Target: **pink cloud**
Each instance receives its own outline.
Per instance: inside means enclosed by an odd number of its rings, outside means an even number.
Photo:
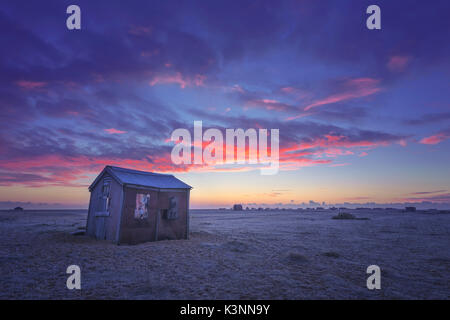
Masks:
[[[405,70],[411,59],[409,57],[405,56],[392,56],[389,60],[388,64],[387,65],[389,69],[390,70],[396,72],[400,72]]]
[[[352,99],[369,96],[374,94],[380,91],[381,89],[378,85],[380,80],[369,78],[358,78],[356,79],[347,80],[345,84],[345,88],[342,92],[314,101],[305,107],[304,106],[304,111],[307,111],[313,108],[336,103]],[[302,114],[295,116],[287,118],[287,120],[293,120],[304,116],[303,112]]]
[[[129,29],[128,33],[134,35],[138,36],[147,35],[151,34],[153,30],[152,27],[148,26],[133,26],[133,27]]]
[[[245,93],[245,91],[242,87],[237,84],[236,84],[229,89],[232,91],[236,91],[240,93]]]
[[[349,150],[345,150],[337,148],[328,148],[322,153],[324,154],[328,157],[335,157],[340,156],[351,155],[355,154],[353,152]]]
[[[250,100],[246,102],[244,109],[262,107],[267,110],[282,111],[287,111],[293,108],[293,107],[287,104],[286,104],[274,99],[253,99],[255,100]]]
[[[41,88],[47,85],[47,83],[46,82],[28,81],[23,80],[21,81],[17,81],[16,84],[23,89],[30,90],[34,89]]]
[[[206,78],[206,76],[198,74],[193,79],[184,77],[180,74],[182,73],[178,72],[174,74],[168,74],[155,76],[149,84],[151,85],[149,86],[154,86],[158,84],[177,84],[183,89],[189,86],[195,85],[196,86],[203,86]]]
[[[204,84],[204,82],[206,78],[206,76],[198,74],[194,77],[193,82],[196,86],[203,86]]]
[[[150,51],[145,51],[141,52],[141,56],[144,57],[150,57],[154,56],[159,55],[160,52],[159,49],[155,49]]]
[[[445,133],[440,133],[424,138],[418,142],[422,144],[434,145],[444,141],[450,137],[450,135],[449,135]]]
[[[285,93],[291,93],[295,92],[295,88],[291,87],[285,87],[281,88],[281,91]]]
[[[127,133],[127,131],[123,131],[112,128],[108,129],[104,129],[104,131],[110,134],[122,134]]]
[[[336,164],[331,164],[330,167],[340,167],[350,165],[350,163],[334,163]]]
[[[363,157],[368,156],[368,153],[367,152],[363,152],[358,155],[359,157]]]
[[[157,156],[152,156],[152,164],[143,155],[143,159],[129,159],[93,157],[80,156],[76,157],[59,156],[55,155],[37,157],[33,159],[26,158],[11,160],[0,160],[0,186],[20,185],[24,185],[32,187],[55,186],[66,186],[85,187],[90,182],[86,180],[91,175],[97,174],[105,165],[113,165],[126,167],[138,170],[160,172],[185,172],[191,169],[193,165],[185,165],[181,166],[173,165],[170,161],[170,153],[165,153]]]
[[[329,164],[333,162],[330,160],[319,159],[299,158],[281,158],[279,159],[280,165],[280,169],[283,170],[295,170],[301,167],[308,167],[323,164]]]
[[[340,157],[354,155],[361,157],[367,156],[369,154],[363,150],[371,149],[377,147],[386,146],[397,141],[393,140],[385,140],[371,141],[363,139],[354,141],[345,135],[330,134],[326,135],[298,143],[291,143],[280,148],[280,163],[289,163],[289,169],[294,169],[295,165],[300,163],[300,166],[320,164],[330,164],[330,166],[338,166],[351,165],[347,162],[343,163],[334,163],[330,160],[325,160],[328,158],[338,159]]]
[[[354,201],[367,200],[372,199],[371,197],[363,196],[359,196],[355,197],[349,197],[343,198],[343,200],[350,201]]]
[[[450,202],[450,193],[442,193],[444,194],[439,194],[427,195],[420,197],[409,197],[402,199],[400,199],[400,201],[409,202],[419,202],[428,201],[438,203],[446,203]]]
[[[333,147],[341,147],[345,148],[360,147],[371,147],[388,145],[389,143],[386,141],[368,141],[364,140],[356,141],[350,141],[347,136],[337,135],[325,135],[324,138],[317,138],[309,142],[305,142],[298,144],[297,148],[298,150],[305,149],[320,147],[326,148]]]
[[[329,104],[335,103],[347,100],[366,96],[371,95],[381,90],[377,85],[379,81],[374,79],[368,78],[362,78],[358,79],[349,80],[347,84],[350,88],[350,90],[342,93],[336,94],[314,102],[304,108],[305,112],[313,108],[324,105]]]
[[[310,113],[304,112],[299,114],[298,114],[295,116],[288,117],[284,120],[288,121],[297,119],[309,116],[315,113],[309,112]]]
[[[294,97],[294,99],[298,100],[306,98],[310,96],[311,95],[307,92],[305,90],[293,87],[282,87],[280,90],[281,93],[287,95],[289,95]]]

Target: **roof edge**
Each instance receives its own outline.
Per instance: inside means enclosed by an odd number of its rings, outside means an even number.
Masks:
[[[114,170],[121,170],[136,174],[161,176],[171,177],[178,180],[182,183],[188,187],[182,188],[170,188],[166,187],[162,188],[153,186],[139,185],[135,185],[137,186],[148,187],[158,189],[167,189],[190,190],[194,188],[187,184],[176,177],[172,174],[165,174],[150,172],[141,171],[132,169],[123,168],[115,166],[106,165],[100,173],[91,184],[88,188],[90,193],[96,185],[101,179],[106,172],[118,183],[123,186],[127,185],[131,185],[133,184],[126,183],[119,178],[114,172]]]
[[[123,183],[113,172],[113,170],[111,170],[111,166],[108,165],[103,168],[103,169],[93,182],[92,182],[90,186],[88,187],[89,191],[93,191],[92,190],[95,186],[101,179],[105,173],[107,173],[113,177],[120,185],[123,185]]]

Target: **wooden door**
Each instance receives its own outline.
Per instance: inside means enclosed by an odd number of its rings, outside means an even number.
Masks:
[[[106,229],[105,227],[106,217],[103,217],[99,216],[101,217],[96,217],[96,232],[95,234],[97,239],[101,239],[102,240],[106,239]]]

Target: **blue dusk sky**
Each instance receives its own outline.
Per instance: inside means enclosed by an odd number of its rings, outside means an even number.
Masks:
[[[3,1],[0,5],[0,207],[8,208],[16,204],[39,208],[69,207],[85,208],[89,200],[87,186],[107,164],[149,171],[171,173],[192,186],[191,204],[193,208],[230,207],[234,202],[246,205],[283,207],[351,203],[424,203],[437,207],[450,206],[450,1],[305,1]],[[246,165],[225,167],[205,165],[174,165],[170,157],[174,142],[169,140],[174,129],[185,128],[192,132],[194,120],[203,121],[203,128],[232,128],[279,129],[280,170],[276,175],[264,176],[258,168]],[[368,30],[366,8],[373,3],[381,7],[381,30]],[[68,30],[66,9],[71,3],[81,7],[81,30]]]

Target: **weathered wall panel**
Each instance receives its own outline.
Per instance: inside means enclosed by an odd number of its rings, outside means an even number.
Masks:
[[[97,228],[96,223],[98,219],[104,220],[105,240],[116,241],[116,234],[119,223],[121,206],[121,196],[122,188],[120,184],[118,183],[107,174],[105,174],[92,190],[91,193],[89,208],[89,212],[86,231],[88,235],[95,237]],[[110,193],[111,201],[110,205],[109,216],[103,217],[96,217],[96,213],[103,211],[103,205],[102,192],[103,184],[105,179],[110,180]]]
[[[157,202],[158,192],[149,190],[130,188],[126,186],[124,197],[124,210],[121,224],[120,239],[119,243],[134,244],[149,241],[155,241],[155,236],[156,217],[157,209]],[[150,194],[150,200],[148,210],[148,219],[135,219],[136,199],[136,194]]]
[[[158,230],[158,240],[171,239],[182,239],[186,238],[186,214],[187,210],[186,205],[187,195],[186,191],[176,192],[178,191],[172,191],[166,192],[160,192],[159,200],[160,216]],[[170,197],[176,197],[178,206],[178,215],[177,219],[169,220],[164,218],[163,210],[169,209],[169,201]]]
[[[120,243],[129,244],[135,244],[150,241],[169,239],[182,239],[186,238],[186,215],[187,191],[157,191],[145,189],[141,189],[126,187],[124,197],[124,208],[120,233]],[[150,194],[149,210],[147,219],[135,219],[136,199],[136,194]],[[173,196],[178,198],[178,218],[173,220],[168,220],[163,217],[163,210],[169,209],[169,198]]]

